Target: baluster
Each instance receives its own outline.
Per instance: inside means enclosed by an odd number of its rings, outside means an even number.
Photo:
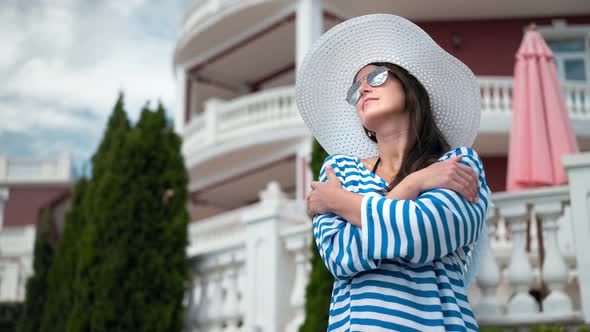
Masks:
[[[226,292],[225,305],[224,312],[227,319],[227,326],[224,332],[236,332],[240,331],[238,326],[240,321],[239,302],[239,297],[238,286],[237,282],[238,274],[237,267],[234,265],[229,267],[225,275]],[[235,262],[231,263],[235,264]]]
[[[539,232],[536,217],[536,212],[533,212],[528,219],[529,231],[529,256],[532,267],[540,267],[539,241],[538,240],[539,236]]]
[[[490,84],[491,92],[491,106],[493,111],[498,112],[501,110],[500,107],[500,84],[497,82],[493,82]]]
[[[190,306],[188,309],[187,314],[192,317],[188,317],[188,325],[191,331],[197,331],[198,326],[206,319],[206,302],[205,286],[203,278],[196,276],[194,276],[190,291],[190,295],[191,299],[189,301]]]
[[[482,100],[481,98],[482,106],[482,111],[490,111],[490,105],[491,101],[490,94],[489,88],[490,90],[490,83],[487,81],[484,80],[480,81],[480,86],[482,94]]]
[[[221,310],[223,309],[223,301],[222,276],[221,272],[217,271],[213,271],[211,274],[210,285],[210,297],[209,306],[207,312],[207,324],[209,332],[221,332],[223,327],[223,315]]]
[[[500,280],[499,269],[489,243],[487,243],[486,254],[482,255],[478,273],[476,279],[477,283],[481,290],[482,294],[482,298],[478,304],[474,308],[475,316],[500,316],[501,314],[500,306],[496,297],[496,293]],[[496,229],[496,225],[491,221],[495,219],[494,210],[491,211],[488,221],[488,229],[489,239],[493,239]]]
[[[295,279],[293,285],[290,301],[294,313],[293,317],[284,331],[290,332],[294,332],[298,331],[305,318],[305,290],[309,277],[309,271],[311,267],[309,261],[309,252],[310,238],[306,232],[304,236],[291,243],[291,245],[288,244],[288,250],[294,253],[295,257]]]
[[[510,284],[515,290],[515,294],[510,300],[507,306],[507,315],[512,316],[525,315],[539,312],[539,308],[535,299],[528,293],[530,285],[534,277],[525,249],[525,239],[526,221],[528,216],[526,204],[508,205],[500,208],[502,214],[510,225],[512,233],[511,237],[513,245],[512,257],[509,266],[508,276]]]
[[[589,117],[590,115],[590,89],[587,87],[586,87],[582,90],[583,92],[583,97],[584,105],[583,110],[580,115],[585,117]]]
[[[550,313],[567,313],[573,311],[572,301],[564,291],[568,281],[568,269],[560,250],[557,239],[557,234],[558,226],[557,221],[560,216],[562,209],[560,201],[551,201],[553,202],[539,203],[536,208],[543,221],[543,228],[546,247],[546,251],[545,261],[543,267],[543,278],[550,290],[550,294],[543,302],[543,311]]]
[[[499,111],[503,113],[509,111],[509,95],[508,97],[509,90],[509,85],[503,82],[500,86],[500,94],[501,92],[500,101],[500,109]]]
[[[511,82],[507,84],[507,94],[508,100],[507,111],[511,112],[512,110],[513,92],[513,81],[509,81]]]
[[[575,114],[575,110],[573,108],[572,96],[573,92],[572,88],[563,88],[563,93],[566,105],[567,110],[570,115]]]
[[[583,107],[583,91],[581,88],[577,87],[575,87],[575,114],[578,115],[582,113]]]
[[[199,303],[195,315],[195,319],[197,328],[202,331],[205,331],[209,323],[208,312],[210,308],[211,288],[211,281],[209,276],[205,277],[204,273],[200,280],[201,291]]]

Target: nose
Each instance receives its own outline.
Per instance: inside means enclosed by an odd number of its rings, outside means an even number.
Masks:
[[[362,82],[361,80],[361,84],[359,88],[359,92],[362,98],[366,93],[368,93],[372,91],[372,86],[367,83],[367,80],[363,80]]]

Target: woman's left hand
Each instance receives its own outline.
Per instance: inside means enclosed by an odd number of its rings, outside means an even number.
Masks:
[[[312,192],[307,195],[307,214],[311,219],[316,214],[326,214],[332,212],[331,209],[334,196],[335,197],[339,190],[343,190],[340,181],[332,168],[328,166],[325,170],[328,180],[325,182],[313,181],[311,184]]]

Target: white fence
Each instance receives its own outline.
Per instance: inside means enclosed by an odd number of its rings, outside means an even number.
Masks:
[[[304,123],[297,111],[296,107],[294,86],[288,86],[263,91],[243,96],[230,101],[224,101],[217,99],[211,99],[206,102],[204,112],[200,114],[194,114],[183,133],[183,153],[187,156],[196,155],[214,146],[236,139],[241,139],[249,135],[269,129],[276,130],[287,127],[299,126],[304,127]],[[492,77],[482,76],[478,78],[481,90],[482,116],[491,115],[500,115],[503,120],[510,121],[512,109],[512,92],[513,80],[509,77]],[[570,117],[575,125],[579,121],[590,125],[590,84],[562,83],[563,91]]]
[[[515,193],[493,193],[495,208],[488,221],[490,234],[490,251],[482,258],[476,284],[470,289],[470,301],[481,326],[528,326],[538,324],[559,322],[566,325],[575,325],[590,321],[590,254],[590,154],[581,154],[568,159],[566,163],[571,185],[542,189],[527,190]],[[191,247],[189,251],[194,263],[194,282],[189,303],[189,331],[296,331],[304,317],[304,295],[309,273],[309,248],[312,236],[311,223],[305,215],[303,202],[287,200],[274,182],[262,194],[260,203],[191,225]],[[534,222],[526,233],[527,221],[538,219],[540,227]],[[537,289],[540,295],[537,300],[528,293]],[[525,245],[527,232],[531,239],[528,252]],[[544,249],[543,265],[539,253],[541,245]],[[536,241],[540,233],[543,239],[542,245]]]

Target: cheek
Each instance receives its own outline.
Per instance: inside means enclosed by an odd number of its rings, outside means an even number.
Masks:
[[[392,88],[383,100],[384,104],[384,106],[388,108],[389,109],[399,110],[403,110],[405,107],[405,95],[402,89]]]

